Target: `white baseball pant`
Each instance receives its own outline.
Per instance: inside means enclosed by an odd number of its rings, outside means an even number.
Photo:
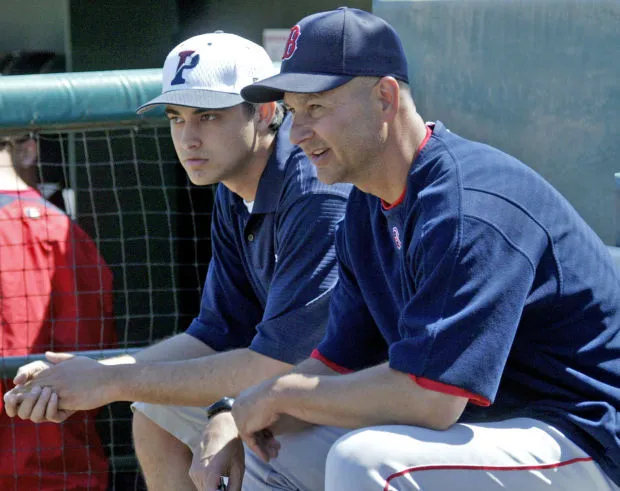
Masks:
[[[590,491],[620,491],[592,459],[554,427],[534,419],[517,418],[499,422],[479,424],[457,424],[444,432],[411,426],[381,426],[352,431],[339,428],[318,426],[300,433],[279,436],[282,446],[279,457],[266,464],[246,448],[246,470],[243,491],[289,490],[300,491],[452,491],[543,491],[561,490]]]

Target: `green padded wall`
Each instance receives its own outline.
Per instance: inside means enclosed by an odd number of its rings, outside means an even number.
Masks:
[[[83,128],[92,125],[107,123],[121,124],[133,121],[137,122],[146,120],[135,115],[135,109],[141,104],[158,95],[161,90],[161,69],[143,69],[138,70],[48,74],[36,75],[19,75],[0,78],[0,131],[7,132],[18,129],[64,128],[77,127]],[[161,112],[155,112],[156,116],[161,117]],[[154,113],[147,113],[152,118]]]

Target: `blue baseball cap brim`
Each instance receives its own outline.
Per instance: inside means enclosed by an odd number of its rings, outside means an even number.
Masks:
[[[286,92],[297,93],[316,93],[334,89],[352,80],[356,76],[342,75],[337,75],[314,73],[282,73],[244,87],[241,91],[241,95],[244,100],[253,103],[261,103],[282,100]]]

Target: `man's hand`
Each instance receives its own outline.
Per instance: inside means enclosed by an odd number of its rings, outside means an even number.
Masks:
[[[16,386],[24,384],[32,380],[35,375],[42,371],[43,371],[52,366],[51,364],[41,360],[39,360],[27,364],[19,368],[13,382]]]
[[[39,387],[40,392],[36,396],[43,395],[43,388],[49,388],[57,397],[57,409],[66,411],[94,409],[113,401],[111,393],[113,378],[112,373],[113,367],[108,367],[90,358],[61,353],[47,352],[46,356],[53,366],[34,375],[31,381],[12,390],[13,395],[24,395]],[[48,401],[53,402],[53,398],[50,393]],[[37,405],[33,403],[33,408]]]
[[[253,452],[266,462],[273,458],[277,457],[281,444],[275,439],[273,431],[280,419],[281,415],[277,410],[272,391],[274,385],[278,379],[269,380],[243,391],[235,400],[231,411],[238,429],[239,435]]]
[[[35,423],[48,422],[61,423],[70,417],[76,411],[68,410],[62,410],[58,408],[58,396],[48,387],[33,386],[29,392],[16,394],[11,394],[15,389],[5,394],[4,398],[12,397],[13,401],[20,401],[16,413],[12,409],[10,413],[8,406],[6,406],[7,414],[12,417],[17,416],[25,420],[30,420]]]
[[[32,421],[36,423],[45,422],[51,422],[60,423],[64,421],[74,413],[74,411],[65,411],[58,409],[58,396],[48,388],[42,388],[36,385],[32,385],[32,380],[40,373],[52,366],[51,364],[43,361],[35,361],[19,368],[13,381],[16,387],[4,394],[4,404],[7,415],[11,417],[17,416],[22,419]]]
[[[223,412],[214,416],[207,424],[200,443],[193,451],[193,458],[189,474],[196,487],[200,491],[218,491],[222,475],[229,477],[227,490],[232,491],[241,491],[242,482],[245,468],[244,449],[232,416],[229,412]]]
[[[34,361],[19,368],[13,382],[17,388],[30,381],[31,381],[36,374],[50,367],[51,365],[43,361]],[[12,390],[6,392],[3,398],[6,412],[8,416],[13,417],[17,416],[20,405],[23,399],[23,395],[21,395],[19,390],[12,389]]]

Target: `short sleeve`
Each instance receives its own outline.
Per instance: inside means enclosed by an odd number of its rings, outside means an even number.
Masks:
[[[256,324],[262,319],[262,307],[249,282],[240,257],[239,248],[236,244],[232,231],[233,227],[223,208],[221,199],[216,199],[212,219],[211,232],[212,254],[202,295],[199,315],[192,322],[186,331],[186,333],[200,340],[216,351],[221,351],[248,346],[254,336]]]
[[[470,394],[472,401],[485,406],[493,402],[518,327],[523,307],[534,278],[534,267],[530,255],[538,252],[524,250],[509,234],[492,223],[477,217],[465,216],[462,221],[439,219],[425,223],[422,239],[414,250],[409,251],[412,277],[416,278],[416,292],[405,307],[399,326],[402,339],[391,346],[389,358],[391,368],[410,374],[424,387],[444,387],[446,392]],[[520,234],[532,232],[528,242],[543,250],[545,236],[533,226],[528,230],[520,230]]]
[[[346,206],[346,196],[329,192],[304,193],[280,212],[277,221],[277,261],[270,287],[263,317],[256,327],[256,334],[250,346],[252,350],[287,363],[295,364],[307,358],[322,338],[326,327],[330,298],[338,277],[334,241],[335,227],[344,214]]]
[[[330,305],[329,319],[326,334],[312,356],[319,359],[335,370],[340,372],[355,371],[384,362],[387,358],[387,345],[369,311],[360,289],[348,263],[346,235],[346,225],[344,221],[339,226],[336,236],[336,246],[338,258],[339,280],[335,288]]]

